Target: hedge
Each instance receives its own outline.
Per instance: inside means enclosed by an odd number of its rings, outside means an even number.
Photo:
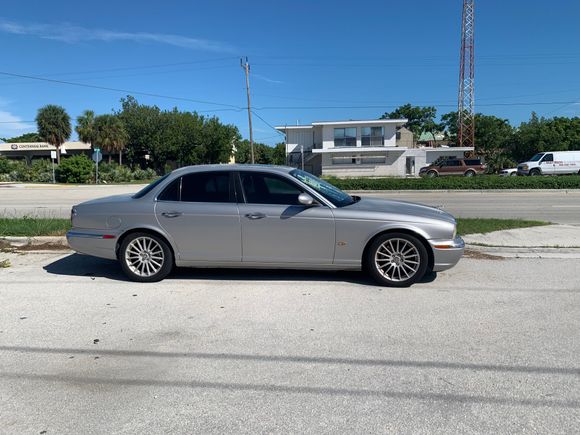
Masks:
[[[511,177],[503,177],[491,175],[472,177],[449,177],[427,178],[354,178],[343,179],[333,178],[325,178],[329,182],[342,190],[454,190],[458,189],[473,190],[502,189],[580,189],[580,176],[576,175],[565,176]]]

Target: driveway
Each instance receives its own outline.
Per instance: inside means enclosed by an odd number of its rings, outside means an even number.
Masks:
[[[4,433],[297,433],[497,433],[501,432],[574,433],[580,425],[580,282],[576,259],[531,259],[465,258],[457,267],[405,290],[376,287],[359,273],[193,270],[180,270],[169,279],[157,284],[139,284],[125,281],[116,263],[63,252],[7,254],[13,267],[0,270],[0,419]]]

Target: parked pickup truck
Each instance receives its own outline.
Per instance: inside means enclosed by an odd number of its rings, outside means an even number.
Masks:
[[[441,176],[449,176],[453,175],[470,177],[483,174],[488,167],[478,159],[458,159],[454,158],[452,159],[446,159],[433,163],[429,166],[423,167],[419,170],[419,175],[431,178]]]

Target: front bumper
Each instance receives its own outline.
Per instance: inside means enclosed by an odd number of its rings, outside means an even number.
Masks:
[[[451,268],[457,264],[461,258],[464,252],[465,243],[461,237],[458,236],[451,240],[428,240],[432,248],[434,258],[433,271],[437,272],[446,270]]]
[[[115,260],[116,258],[116,246],[118,237],[117,233],[113,233],[109,230],[102,231],[96,230],[86,230],[69,230],[66,235],[69,246],[76,252],[97,257]]]

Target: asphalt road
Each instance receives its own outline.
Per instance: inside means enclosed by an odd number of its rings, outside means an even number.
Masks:
[[[65,253],[0,254],[0,259],[9,257],[13,267],[0,270],[0,433],[11,433],[474,433],[576,433],[580,424],[580,277],[577,272],[578,260],[553,259],[465,259],[455,268],[406,290],[375,287],[359,273],[203,271],[183,270],[157,285],[125,282],[116,263]]]
[[[372,193],[359,193],[364,195],[404,200],[439,206],[458,217],[485,217],[533,219],[565,224],[580,224],[580,190],[572,191],[478,191],[474,192],[454,191],[430,192],[407,191]],[[71,207],[80,202],[104,196],[136,192],[142,186],[132,185],[94,186],[73,186],[9,187],[0,184],[0,214],[11,216],[69,217]]]

